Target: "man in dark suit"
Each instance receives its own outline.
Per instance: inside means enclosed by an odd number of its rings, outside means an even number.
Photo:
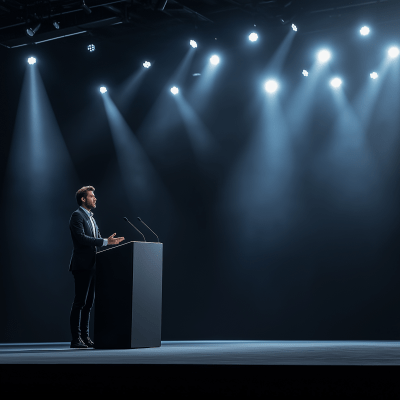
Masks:
[[[82,348],[95,347],[89,336],[89,326],[90,312],[94,300],[96,249],[104,246],[118,244],[124,239],[123,237],[115,238],[115,233],[106,239],[101,238],[100,232],[96,223],[90,210],[96,208],[96,204],[97,200],[93,192],[95,188],[91,186],[84,186],[76,192],[76,198],[79,208],[72,213],[69,225],[73,243],[73,250],[69,270],[73,273],[75,284],[75,295],[70,316],[70,324],[72,337],[71,348]]]

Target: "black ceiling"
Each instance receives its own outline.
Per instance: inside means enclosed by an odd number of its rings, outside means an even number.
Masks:
[[[342,0],[181,0],[88,0],[28,0],[24,1],[8,0],[0,0],[0,44],[10,48],[88,32],[93,35],[103,37],[116,37],[128,34],[140,38],[141,34],[161,35],[167,30],[189,27],[204,29],[213,29],[219,27],[236,25],[240,23],[266,25],[271,28],[293,23],[301,24],[303,33],[327,29],[333,26],[340,26],[364,20],[377,23],[398,24],[400,20],[400,0],[377,0],[373,1],[359,0],[350,1]],[[33,36],[28,36],[26,32],[28,28],[34,29],[40,24],[39,28]],[[52,23],[58,23],[58,30]]]

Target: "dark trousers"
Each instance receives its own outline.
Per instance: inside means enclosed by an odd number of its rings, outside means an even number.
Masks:
[[[72,271],[75,283],[75,295],[70,314],[70,324],[72,339],[75,340],[80,336],[85,338],[89,336],[89,327],[90,311],[94,303],[95,289],[95,270],[79,270],[75,271]]]

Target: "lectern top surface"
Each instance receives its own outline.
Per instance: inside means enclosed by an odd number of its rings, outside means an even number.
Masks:
[[[130,241],[128,242],[114,246],[106,246],[109,247],[105,249],[97,252],[97,254],[101,253],[102,252],[117,248],[118,247],[125,246],[132,243],[136,243],[151,244],[157,244],[162,245],[162,243],[160,242],[154,242],[134,241]]]

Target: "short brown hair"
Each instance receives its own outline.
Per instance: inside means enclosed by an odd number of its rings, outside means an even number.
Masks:
[[[82,197],[86,198],[87,196],[87,192],[90,191],[95,191],[95,188],[92,186],[84,186],[77,191],[75,196],[78,204],[80,206],[82,205],[82,201],[81,199]]]

